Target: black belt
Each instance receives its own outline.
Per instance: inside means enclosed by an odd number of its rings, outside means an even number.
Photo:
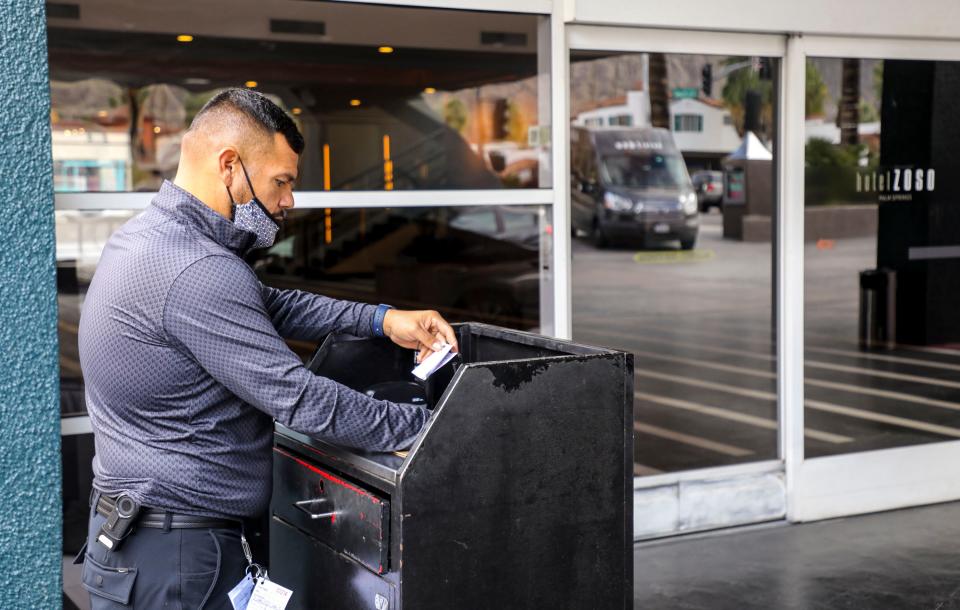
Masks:
[[[165,510],[143,507],[140,511],[139,516],[136,521],[136,525],[147,528],[172,529],[219,528],[237,529],[241,528],[241,522],[237,520],[222,519],[173,513]],[[97,503],[97,513],[106,517],[113,511],[116,499],[100,493]]]

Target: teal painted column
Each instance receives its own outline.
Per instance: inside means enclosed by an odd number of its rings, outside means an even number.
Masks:
[[[61,464],[60,459],[57,318],[49,88],[44,5],[43,0],[0,0],[0,355],[0,478],[0,548],[4,549],[0,574],[0,609],[58,609],[61,604]]]

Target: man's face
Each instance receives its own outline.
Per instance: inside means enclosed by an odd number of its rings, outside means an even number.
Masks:
[[[255,158],[251,164],[246,166],[257,197],[272,215],[279,220],[287,209],[293,208],[294,204],[293,188],[298,175],[298,165],[299,157],[289,146],[282,134],[276,133],[274,137],[273,146]]]

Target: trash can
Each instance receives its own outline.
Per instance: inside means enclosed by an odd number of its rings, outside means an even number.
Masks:
[[[412,375],[413,353],[384,340],[335,335],[328,337],[308,365],[311,370],[360,391],[425,404],[433,411],[429,423],[408,452],[374,454],[338,447],[277,425],[274,447],[274,489],[271,507],[269,572],[272,580],[294,591],[288,608],[445,610],[452,608],[633,608],[632,516],[633,362],[630,354],[482,324],[455,324],[461,354],[421,384]]]
[[[860,272],[859,340],[862,349],[894,349],[896,342],[896,272],[888,269],[871,269]]]

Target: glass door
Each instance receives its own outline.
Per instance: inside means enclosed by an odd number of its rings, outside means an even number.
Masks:
[[[957,499],[960,495],[960,357],[960,208],[953,185],[960,163],[956,145],[960,127],[954,101],[960,93],[960,45],[917,41],[847,40],[811,37],[800,42],[806,84],[803,122],[804,178],[802,186],[803,227],[805,381],[803,399],[805,424],[850,439],[842,444],[819,447],[806,438],[791,505],[791,516],[801,521]]]
[[[569,111],[572,328],[574,340],[617,347],[634,353],[636,373],[634,423],[635,537],[639,539],[782,518],[786,511],[780,432],[776,250],[778,238],[781,67],[785,38],[575,26],[569,29]],[[823,451],[848,439],[841,434],[811,428],[806,438]]]

